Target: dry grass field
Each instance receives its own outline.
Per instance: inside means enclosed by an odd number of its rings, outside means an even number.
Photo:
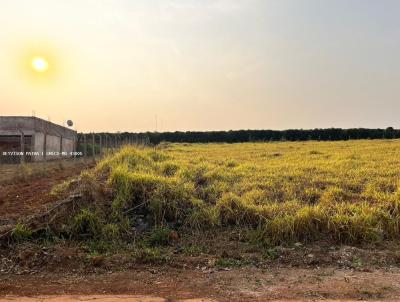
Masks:
[[[378,140],[372,141],[251,143],[233,144],[162,144],[156,147],[138,147],[126,146],[118,152],[105,157],[92,169],[84,171],[79,177],[66,180],[54,186],[48,195],[60,198],[78,191],[84,201],[64,218],[62,230],[50,224],[50,229],[56,237],[61,233],[76,238],[118,241],[138,235],[131,229],[154,228],[162,238],[170,231],[186,228],[192,230],[212,230],[236,227],[245,231],[247,240],[264,246],[317,241],[323,239],[334,243],[363,244],[399,239],[400,231],[400,172],[399,168],[400,140]],[[19,238],[18,229],[27,229],[21,221],[14,233]]]
[[[318,240],[322,238],[328,238],[336,242],[349,243],[371,242],[397,238],[400,234],[400,168],[400,141],[379,141],[251,143],[237,144],[168,144],[155,149],[137,149],[128,147],[99,163],[95,170],[86,175],[112,189],[113,198],[111,206],[114,219],[123,219],[117,222],[107,221],[106,229],[111,229],[118,233],[124,231],[119,228],[121,221],[129,224],[130,215],[139,210],[147,214],[155,225],[178,222],[193,228],[209,228],[215,226],[241,226],[253,230],[251,238],[266,244],[278,244],[286,242]]]
[[[61,169],[56,167],[52,173],[35,177],[40,183],[49,182],[35,200],[35,180],[21,181],[20,192],[25,186],[29,202],[14,199],[0,205],[6,216],[8,231],[0,236],[0,269],[4,276],[0,294],[17,294],[33,295],[70,292],[78,294],[106,293],[121,294],[157,294],[163,297],[215,297],[222,301],[242,301],[248,299],[291,299],[301,297],[305,299],[395,299],[399,296],[398,281],[400,258],[398,239],[400,234],[400,140],[366,140],[362,141],[245,143],[237,144],[161,144],[155,147],[127,146],[81,171],[83,166]],[[14,196],[19,188],[16,183],[5,185],[4,196]],[[283,292],[288,283],[291,289]],[[27,219],[23,214],[32,214]]]

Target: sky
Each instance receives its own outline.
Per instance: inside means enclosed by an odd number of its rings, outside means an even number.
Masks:
[[[0,0],[0,115],[34,115],[61,124],[71,118],[77,131],[160,131],[315,128],[336,127],[348,128],[355,127],[400,127],[400,1],[395,0],[130,0]],[[44,72],[36,72],[29,63],[37,55],[49,62],[49,69]]]

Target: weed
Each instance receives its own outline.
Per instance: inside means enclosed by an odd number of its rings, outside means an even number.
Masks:
[[[133,258],[135,262],[147,264],[158,264],[165,263],[169,261],[171,257],[170,252],[164,249],[159,248],[155,247],[142,247],[135,249],[133,253]]]
[[[279,258],[280,254],[277,248],[275,247],[271,247],[273,248],[269,248],[265,249],[264,253],[264,257],[270,260],[275,260]]]
[[[171,240],[171,231],[172,230],[167,227],[157,227],[152,230],[152,231],[149,236],[148,241],[151,246],[166,246],[170,244]]]
[[[104,239],[110,241],[118,241],[121,237],[121,232],[119,224],[114,223],[111,223],[104,225],[101,232]]]
[[[22,224],[18,223],[13,229],[11,233],[11,238],[15,241],[19,243],[29,239],[32,237],[32,232],[29,228]]]
[[[197,256],[201,255],[204,251],[204,247],[201,246],[196,244],[193,244],[189,245],[185,245],[183,248],[183,254],[187,255],[188,256]]]
[[[71,180],[67,180],[63,182],[52,187],[52,188],[49,194],[50,196],[59,197],[64,193],[67,192],[71,185],[74,181],[72,178]]]
[[[74,217],[73,228],[73,234],[78,235],[85,236],[91,238],[93,238],[99,236],[101,232],[101,225],[99,217],[94,213],[88,209],[84,209]]]

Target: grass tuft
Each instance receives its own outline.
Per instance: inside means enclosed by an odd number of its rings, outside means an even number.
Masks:
[[[32,232],[29,228],[22,224],[18,223],[13,229],[11,233],[11,238],[15,241],[19,243],[20,243],[27,240],[31,238],[33,233]]]
[[[83,237],[92,238],[98,237],[101,233],[102,226],[99,217],[93,212],[88,209],[84,209],[74,217],[73,224],[73,234]]]

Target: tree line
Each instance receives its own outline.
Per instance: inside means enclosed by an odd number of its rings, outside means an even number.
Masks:
[[[277,130],[241,130],[219,131],[189,131],[183,132],[179,131],[173,132],[159,132],[131,133],[125,132],[117,134],[122,139],[128,139],[134,136],[139,138],[146,137],[151,144],[157,144],[163,141],[185,143],[199,143],[222,142],[228,143],[274,141],[306,141],[308,140],[323,141],[355,140],[360,139],[391,139],[400,138],[400,130],[389,127],[385,129],[371,129],[363,128],[343,129],[339,128],[317,129],[311,129],[307,130],[301,129]]]
[[[156,145],[163,141],[175,143],[232,143],[255,142],[286,141],[306,141],[310,140],[319,141],[335,141],[346,140],[369,139],[393,139],[400,138],[400,129],[395,129],[391,127],[384,129],[352,128],[354,129],[329,128],[327,129],[305,129],[273,130],[241,130],[219,131],[188,131],[184,132],[180,131],[170,132],[147,132],[135,133],[129,132],[107,133],[95,133],[95,145],[99,144],[99,137],[103,137],[103,146],[105,142],[105,137],[109,138],[108,143],[112,146],[119,144],[131,143],[142,144],[151,144]],[[78,142],[83,142],[82,134],[78,134]],[[92,143],[90,138],[89,144]]]

